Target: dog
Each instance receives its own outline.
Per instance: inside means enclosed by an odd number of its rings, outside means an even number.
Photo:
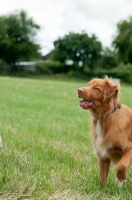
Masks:
[[[106,188],[106,184],[109,171],[110,167],[112,163],[117,165],[116,178],[119,186],[123,186],[125,184],[127,177],[127,170],[132,160],[132,109],[125,105],[121,104],[119,97],[120,91],[120,83],[111,78],[109,78],[106,75],[103,79],[95,78],[88,83],[86,87],[82,87],[78,89],[77,94],[78,92],[78,97],[82,99],[79,104],[80,107],[84,109],[89,110],[92,117],[92,128],[91,126],[92,131],[93,141],[96,153],[98,157],[99,167],[99,181],[103,188]]]

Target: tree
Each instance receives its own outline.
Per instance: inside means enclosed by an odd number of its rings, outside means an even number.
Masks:
[[[117,26],[117,35],[113,41],[113,45],[115,49],[117,59],[118,63],[122,62],[126,64],[127,63],[132,63],[132,18],[131,16],[128,20],[124,20],[118,23]]]
[[[54,41],[55,51],[54,49],[53,56],[54,60],[57,60],[61,62],[61,63],[65,63],[68,60],[72,60],[75,66],[78,66],[80,62],[81,63],[83,64],[83,68],[85,66],[87,66],[92,70],[95,66],[97,62],[101,55],[102,47],[101,42],[98,41],[96,36],[93,34],[91,37],[89,36],[84,32],[80,33],[82,34],[76,33],[72,33],[72,32],[67,35],[66,35],[62,38],[57,39],[59,40]]]
[[[36,43],[35,38],[37,31],[41,27],[35,23],[33,22],[32,18],[28,17],[26,12],[24,11],[17,12],[17,11],[13,14],[12,14],[5,16],[0,16],[0,59],[12,66],[15,66],[15,63],[21,61],[19,60],[24,61],[24,60],[28,61],[32,59],[37,57],[39,54],[40,45]]]
[[[104,48],[102,52],[102,56],[99,61],[98,63],[99,67],[107,70],[111,69],[117,66],[116,65],[115,55],[114,51],[107,47],[105,48]]]

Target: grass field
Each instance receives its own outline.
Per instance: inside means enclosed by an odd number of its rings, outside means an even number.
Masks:
[[[4,77],[0,77],[0,134],[2,137],[3,143],[3,147],[0,151],[0,199],[11,200],[33,199],[34,200],[124,200],[128,200],[132,199],[132,172],[131,168],[127,174],[130,174],[125,188],[118,188],[115,181],[115,166],[111,170],[108,179],[107,188],[105,192],[98,184],[98,162],[93,150],[92,139],[90,133],[90,118],[88,112],[83,110],[78,107],[79,100],[76,93],[77,88],[85,85],[85,82],[70,82],[47,80],[38,80],[14,78]],[[132,107],[132,91],[131,86],[123,85],[121,96],[122,102]]]

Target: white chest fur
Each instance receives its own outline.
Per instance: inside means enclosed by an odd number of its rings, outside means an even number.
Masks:
[[[98,120],[95,127],[95,132],[96,136],[95,143],[95,147],[97,154],[103,158],[109,158],[109,156],[107,152],[108,148],[111,148],[112,147],[111,144],[106,144],[104,143],[103,145],[103,140],[104,138],[102,134],[102,128],[99,120]]]
[[[99,120],[98,120],[95,127],[96,141],[96,147],[98,148],[99,147],[101,143],[103,138],[102,139],[101,130],[101,125]]]

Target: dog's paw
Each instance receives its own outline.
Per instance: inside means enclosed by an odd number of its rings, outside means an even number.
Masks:
[[[126,180],[121,181],[116,178],[116,181],[119,187],[121,187],[125,186],[126,182]]]

